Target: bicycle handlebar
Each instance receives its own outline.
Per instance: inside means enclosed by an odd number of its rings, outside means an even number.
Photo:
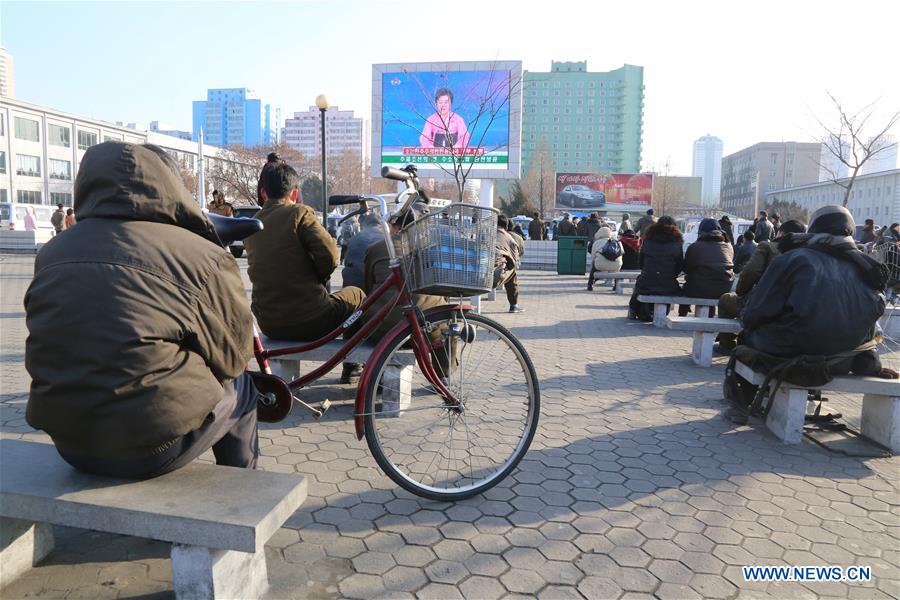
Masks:
[[[414,176],[412,173],[389,166],[384,166],[381,171],[381,176],[384,178],[407,182]]]
[[[333,195],[329,197],[329,206],[336,206],[360,203],[361,197],[357,195]]]

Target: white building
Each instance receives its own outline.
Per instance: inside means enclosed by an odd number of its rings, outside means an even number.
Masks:
[[[882,140],[884,149],[880,150],[876,155],[868,160],[863,166],[860,172],[863,174],[869,174],[898,168],[898,144],[895,137],[891,135],[886,135]]]
[[[368,146],[368,130],[365,119],[354,116],[353,110],[341,111],[335,106],[327,108],[325,129],[326,137],[326,151],[328,156],[339,156],[349,151],[365,161]],[[321,119],[320,110],[313,105],[307,113],[295,112],[293,118],[285,119],[284,141],[292,148],[298,151],[306,157],[315,158],[321,156]]]
[[[62,204],[72,207],[74,182],[81,159],[89,147],[102,142],[114,140],[136,143],[153,143],[165,149],[190,171],[197,168],[198,143],[156,133],[132,129],[4,97],[0,102],[0,202],[12,202],[51,205]],[[220,150],[204,144],[204,154],[207,165],[220,159]]]
[[[723,141],[717,137],[708,134],[693,142],[693,177],[702,177],[702,187],[701,198],[704,206],[717,206],[720,198],[721,176],[723,149]]]
[[[847,208],[851,211],[857,224],[862,224],[865,219],[872,218],[877,225],[888,225],[900,221],[900,168],[856,177]],[[819,208],[826,205],[841,205],[845,194],[845,189],[833,182],[820,182],[801,186],[773,191],[766,194],[766,201],[771,202],[775,200],[793,202],[805,209],[810,215]]]
[[[0,46],[0,96],[12,98],[15,97],[14,66],[12,57],[3,46]]]

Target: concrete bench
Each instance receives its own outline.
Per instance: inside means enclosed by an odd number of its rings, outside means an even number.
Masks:
[[[640,295],[638,301],[654,305],[653,320],[653,326],[662,328],[666,327],[667,305],[692,305],[695,309],[695,316],[703,318],[711,317],[711,308],[717,306],[718,299],[695,298],[680,296]]]
[[[595,279],[602,282],[601,285],[612,285],[612,289],[616,294],[621,295],[625,294],[625,289],[633,289],[634,283],[641,272],[639,271],[620,271],[612,273],[605,273],[599,272],[595,273]]]
[[[895,454],[900,453],[900,380],[890,380],[870,377],[844,376],[835,378],[823,387],[814,390],[864,394],[862,408],[861,431],[863,435],[888,448]],[[807,410],[808,389],[784,382],[776,392],[766,422],[767,427],[782,441],[789,444],[800,443]],[[754,385],[761,385],[765,379],[765,374],[754,371],[746,364],[737,361],[735,372]]]
[[[395,355],[395,364],[387,365],[382,380],[382,411],[387,414],[397,411],[397,415],[411,403],[413,368],[415,357],[411,350]],[[272,372],[286,381],[290,381],[301,376],[304,362],[324,363],[336,354],[344,344],[344,340],[335,340],[315,349],[299,354],[291,354],[267,359]],[[345,360],[346,362],[366,363],[374,349],[372,344],[360,343]],[[274,340],[260,334],[261,341],[265,349],[281,349],[301,346],[310,342]]]
[[[7,583],[40,562],[55,546],[51,524],[170,542],[175,598],[261,598],[268,586],[264,544],[300,506],[306,497],[306,481],[303,476],[225,467],[196,462],[157,478],[143,481],[96,476],[76,471],[61,459],[52,445],[8,439],[0,441],[0,565],[0,586]]]
[[[712,367],[712,354],[715,338],[718,333],[732,333],[737,334],[742,329],[739,321],[730,319],[678,317],[671,316],[666,318],[666,324],[669,329],[680,331],[693,331],[692,359],[694,363],[702,367]]]

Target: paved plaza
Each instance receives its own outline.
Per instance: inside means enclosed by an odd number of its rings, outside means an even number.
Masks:
[[[523,314],[510,315],[501,294],[482,311],[510,327],[528,349],[540,377],[543,404],[540,426],[529,453],[512,476],[481,497],[453,504],[421,500],[401,490],[379,471],[364,442],[355,439],[351,414],[354,388],[338,384],[338,370],[301,396],[314,403],[329,397],[335,404],[320,422],[297,408],[285,422],[261,426],[261,469],[307,475],[310,497],[266,546],[272,598],[591,598],[900,598],[900,458],[852,458],[808,441],[796,446],[783,446],[760,425],[736,426],[726,419],[721,389],[725,357],[716,357],[712,369],[697,368],[690,360],[691,336],[625,320],[627,296],[585,291],[586,278],[528,270],[521,274]],[[43,598],[172,597],[168,544],[58,527],[58,546],[45,562],[0,592],[1,598]],[[3,437],[49,441],[24,423],[29,380],[24,367],[25,326],[22,299],[33,269],[33,256],[5,255],[0,256],[2,356],[0,363],[0,431]],[[746,565],[868,565],[874,580],[863,583],[746,583],[739,568]],[[831,395],[832,406],[858,426],[861,397]],[[887,365],[898,368],[900,355],[890,354]]]

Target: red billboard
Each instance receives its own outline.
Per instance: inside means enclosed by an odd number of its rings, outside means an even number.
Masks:
[[[603,210],[624,211],[628,210],[641,211],[650,208],[652,198],[653,174],[614,174],[604,175],[593,173],[558,173],[556,177],[556,209],[561,210]]]

